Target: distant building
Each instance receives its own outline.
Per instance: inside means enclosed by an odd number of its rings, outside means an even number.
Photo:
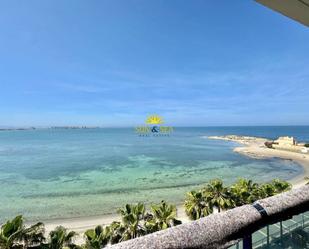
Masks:
[[[309,148],[307,148],[301,143],[298,144],[296,140],[292,137],[284,136],[285,137],[280,137],[272,142],[266,142],[265,145],[266,147],[276,149],[291,151],[291,152],[306,153],[306,155],[309,151]]]
[[[284,137],[279,137],[276,141],[275,139],[274,143],[280,146],[293,146],[297,145],[297,143],[295,139],[293,138],[295,137],[290,137],[286,136]]]

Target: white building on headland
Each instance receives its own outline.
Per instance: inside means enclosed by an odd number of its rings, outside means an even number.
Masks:
[[[293,146],[297,145],[297,143],[295,139],[293,138],[295,137],[291,137],[285,136],[284,137],[280,137],[276,140],[273,142],[279,145],[280,146]]]
[[[292,137],[284,136],[286,137],[280,137],[276,140],[274,140],[272,144],[272,148],[277,149],[285,150],[293,152],[304,153],[308,154],[307,153],[309,152],[309,148],[306,148],[303,143],[298,144],[296,140]]]

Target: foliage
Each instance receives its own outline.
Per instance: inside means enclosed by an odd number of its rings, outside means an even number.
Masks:
[[[127,240],[141,236],[164,229],[181,224],[181,222],[176,219],[177,211],[175,205],[171,205],[162,200],[160,204],[154,204],[150,206],[150,212],[146,212],[145,204],[139,203],[135,205],[131,205],[127,204],[123,209],[119,209],[122,219],[122,223],[113,223],[111,229],[113,231],[113,235],[111,237],[111,243],[115,243]]]
[[[226,209],[234,207],[235,205],[234,199],[233,199],[230,191],[229,188],[225,187],[223,184],[222,180],[218,179],[215,179],[209,182],[206,187],[202,190],[204,195],[208,201],[210,205],[217,208],[219,212]]]
[[[110,231],[110,241],[108,241],[112,244],[115,244],[121,241],[122,237],[122,235],[125,229],[121,222],[114,221],[108,226]]]
[[[289,183],[285,181],[278,179],[273,179],[271,183],[273,186],[275,190],[275,194],[278,194],[292,189],[292,185]]]
[[[73,231],[68,232],[67,229],[62,226],[59,226],[49,233],[50,242],[49,243],[49,248],[52,249],[61,249],[65,247],[74,248],[76,248],[76,246],[73,242],[74,237],[78,234],[77,233]]]
[[[33,225],[29,227],[25,227],[23,217],[20,215],[11,220],[7,221],[6,223],[1,226],[0,237],[0,249],[7,249],[24,247],[26,248],[31,246],[40,245],[45,240],[44,233],[45,231],[43,223],[38,223]]]
[[[122,223],[120,227],[117,229],[121,229],[122,233],[120,240],[121,241],[123,241],[135,238],[146,234],[146,232],[143,221],[144,221],[145,211],[145,205],[141,203],[137,203],[136,205],[127,204],[126,206],[118,211],[122,218]]]
[[[100,249],[106,245],[107,245],[110,240],[111,235],[111,231],[109,226],[108,226],[103,229],[103,227],[99,225],[100,226],[95,227],[95,229],[90,229],[88,230],[84,233],[86,241],[85,248],[88,249]]]
[[[68,232],[64,227],[59,226],[49,233],[49,240],[46,244],[44,235],[45,231],[43,223],[38,223],[29,227],[26,227],[22,216],[18,216],[2,225],[0,232],[0,249],[24,249],[28,248],[53,249],[62,249],[66,248],[75,249],[100,249],[109,244],[114,244],[141,236],[181,224],[181,221],[177,219],[177,210],[175,205],[169,204],[162,200],[159,204],[152,204],[148,212],[144,203],[130,204],[126,205],[118,211],[121,216],[121,222],[115,221],[108,226],[98,226],[93,229],[89,229],[84,233],[85,241],[85,245],[79,247],[73,243],[73,239],[77,234],[73,231]],[[246,204],[250,204],[260,199],[275,195],[291,189],[291,184],[285,181],[275,179],[270,182],[262,184],[255,183],[251,180],[240,178],[235,183],[230,186],[225,186],[220,179],[211,180],[205,187],[199,190],[194,190],[187,193],[184,204],[186,214],[190,219],[195,220],[207,216],[217,208],[218,212]],[[306,179],[309,185],[309,176],[304,179]]]
[[[260,190],[261,188],[260,198],[264,198],[272,196],[289,190],[291,189],[291,184],[288,183],[288,182],[277,179],[275,179],[271,181],[273,182],[266,183],[261,185]]]
[[[46,239],[45,238],[44,236],[45,232],[45,228],[43,223],[41,222],[39,222],[27,228],[25,228],[23,233],[22,236],[23,241],[26,248],[30,246],[38,245],[42,245]]]
[[[253,183],[252,180],[248,180],[243,178],[241,178],[231,186],[230,190],[232,195],[232,198],[237,207],[245,204],[249,204],[259,199],[260,195],[260,191],[259,186],[257,183]]]
[[[191,220],[195,220],[206,216],[212,213],[213,209],[208,199],[203,195],[202,191],[191,191],[187,193],[187,194],[184,205],[186,214]]]
[[[246,204],[250,204],[260,199],[275,195],[291,189],[291,184],[285,181],[275,179],[268,183],[260,184],[256,183],[251,180],[240,178],[234,184],[229,187],[224,186],[223,182],[219,179],[211,180],[202,190],[192,191],[187,193],[184,205],[186,213],[190,219],[195,220],[206,216],[212,213],[214,207],[219,211],[217,212]]]
[[[171,205],[162,200],[160,204],[155,204],[151,205],[151,212],[153,212],[146,217],[145,218],[145,225],[147,233],[149,233],[165,229],[176,225],[181,224],[181,221],[176,219],[177,214],[177,210],[175,205]]]

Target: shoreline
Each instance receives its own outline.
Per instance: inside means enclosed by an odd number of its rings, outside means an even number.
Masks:
[[[303,154],[298,152],[294,152],[286,150],[276,149],[267,148],[264,144],[265,142],[269,141],[269,139],[257,137],[239,136],[230,135],[228,136],[210,136],[206,138],[211,139],[229,141],[234,142],[239,144],[241,146],[233,148],[233,151],[242,155],[255,159],[260,159],[277,158],[283,160],[290,160],[300,165],[303,169],[303,173],[287,181],[292,184],[294,188],[299,187],[306,184],[304,177],[309,176],[309,154]]]
[[[283,160],[290,160],[298,164],[299,165],[303,168],[303,173],[287,181],[292,184],[294,188],[302,186],[306,184],[306,180],[303,178],[309,175],[309,157],[308,155],[304,155],[296,152],[285,151],[281,150],[257,147],[250,146],[246,147],[236,147],[233,151],[240,154],[253,158],[258,159],[277,158]]]
[[[264,146],[264,143],[269,140],[265,138],[238,136],[233,137],[221,136],[215,136],[206,138],[235,142],[241,146],[236,147],[232,150],[235,152],[254,159],[277,158],[284,160],[291,160],[302,166],[304,173],[287,181],[292,184],[294,189],[307,183],[304,179],[305,176],[309,175],[309,155],[293,152],[275,149],[270,149]],[[92,229],[99,225],[108,225],[114,221],[120,221],[120,215],[116,213],[112,214],[106,214],[94,216],[58,219],[44,220],[46,232],[47,234],[58,226],[62,225],[69,230],[75,230],[78,234],[75,240],[75,243],[80,244],[84,242],[83,233],[88,229]],[[190,221],[185,212],[183,205],[176,205],[177,209],[177,216],[184,224]]]

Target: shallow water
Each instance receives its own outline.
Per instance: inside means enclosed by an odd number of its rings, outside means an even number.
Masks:
[[[202,136],[232,134],[250,135],[274,138],[280,135],[292,135],[302,141],[309,141],[309,127],[223,127],[213,128],[175,128],[175,132],[168,137],[140,137],[135,134],[133,129],[93,129],[73,130],[59,129],[55,130],[47,129],[28,131],[0,131],[0,214],[1,220],[9,218],[20,213],[26,216],[29,220],[77,217],[114,213],[116,209],[125,204],[138,201],[153,202],[163,199],[177,203],[183,200],[185,192],[195,188],[213,178],[223,178],[228,185],[239,177],[246,177],[262,182],[275,178],[290,179],[302,173],[302,167],[290,161],[277,159],[263,160],[255,160],[233,153],[232,149],[236,144],[224,141],[208,140]]]

